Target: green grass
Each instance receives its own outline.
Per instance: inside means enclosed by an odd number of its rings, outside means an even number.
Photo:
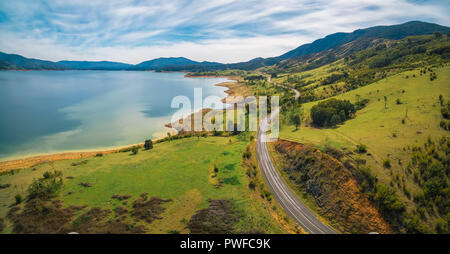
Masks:
[[[189,138],[156,144],[153,150],[146,151],[140,150],[138,154],[122,153],[109,154],[102,157],[91,157],[86,159],[88,163],[72,166],[73,162],[85,160],[67,160],[44,164],[37,166],[35,171],[28,169],[17,171],[14,175],[8,174],[0,176],[0,184],[9,183],[11,187],[4,189],[0,189],[0,217],[5,217],[10,205],[14,202],[14,196],[18,193],[25,197],[27,188],[34,178],[41,177],[46,170],[62,170],[64,177],[71,176],[75,178],[64,180],[64,185],[57,199],[61,199],[65,206],[86,204],[90,207],[97,207],[113,209],[123,202],[111,198],[114,194],[132,195],[127,207],[131,207],[132,202],[143,192],[147,192],[149,196],[158,196],[165,199],[169,198],[174,201],[164,205],[167,209],[162,215],[163,219],[154,221],[151,225],[146,225],[149,233],[166,233],[171,230],[188,233],[186,223],[196,211],[208,206],[208,199],[231,199],[237,208],[243,212],[244,216],[238,224],[236,229],[244,231],[257,225],[264,231],[268,233],[283,233],[282,228],[267,211],[260,200],[252,199],[252,194],[248,187],[248,180],[242,168],[242,153],[249,142],[238,138],[209,137],[207,138]],[[92,183],[92,187],[81,187],[80,182]],[[216,177],[212,177],[215,164],[219,170]],[[222,187],[217,189],[216,185],[219,179],[223,179]],[[66,194],[73,191],[71,195]]]
[[[358,94],[362,100],[367,97],[370,101],[365,108],[357,112],[357,116],[334,129],[320,129],[304,126],[310,124],[309,114],[311,107],[320,101],[302,104],[305,114],[304,125],[296,132],[294,126],[282,126],[280,133],[280,138],[293,141],[321,146],[329,146],[341,149],[354,151],[359,143],[367,146],[368,152],[373,156],[361,155],[366,160],[374,173],[382,180],[389,182],[394,174],[406,175],[404,171],[410,157],[410,151],[407,150],[408,146],[423,144],[429,136],[435,138],[449,134],[438,125],[441,119],[439,102],[438,98],[441,93],[446,101],[450,98],[450,66],[435,68],[438,79],[430,81],[429,74],[421,76],[418,69],[401,73],[346,93],[333,97],[340,99],[345,99],[355,102]],[[390,158],[392,169],[384,169],[382,163],[386,158]],[[415,189],[411,176],[407,180],[409,187]],[[384,107],[384,96],[387,96],[387,108]],[[398,98],[403,104],[396,104]],[[406,123],[401,123],[404,118]],[[415,79],[411,76],[415,74]],[[408,79],[404,78],[408,75]]]

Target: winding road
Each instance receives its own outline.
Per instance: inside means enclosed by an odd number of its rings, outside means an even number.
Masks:
[[[275,198],[290,216],[307,232],[313,234],[335,234],[335,231],[320,221],[308,207],[299,200],[282,179],[278,172],[275,168],[267,148],[266,139],[266,130],[268,130],[268,121],[279,113],[279,109],[273,111],[267,118],[260,121],[257,137],[257,153],[258,159],[263,176],[266,182],[269,186]],[[301,94],[296,89],[280,85],[278,85],[293,90],[295,93],[295,97],[297,100]],[[272,84],[277,85],[271,82],[270,76],[267,76],[268,82]]]

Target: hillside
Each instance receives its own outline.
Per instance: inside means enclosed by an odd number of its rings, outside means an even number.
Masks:
[[[66,233],[72,231],[83,233],[241,233],[259,232],[264,233],[283,233],[287,229],[281,224],[288,224],[279,219],[281,210],[272,210],[276,205],[261,198],[259,191],[248,188],[250,179],[245,172],[254,168],[248,168],[253,162],[244,160],[242,154],[249,143],[247,136],[242,135],[235,137],[208,137],[179,139],[155,144],[152,150],[140,150],[134,155],[129,149],[116,153],[75,160],[65,160],[37,165],[31,168],[4,173],[0,177],[0,218],[7,222],[3,232],[28,233]],[[40,183],[45,183],[47,179],[61,179],[62,184],[51,198],[42,197],[42,192],[35,190],[31,193],[29,185],[41,178]],[[15,206],[17,195],[28,199]],[[50,213],[42,214],[35,210],[46,208]]]
[[[63,66],[63,67],[67,69],[82,70],[124,70],[128,69],[133,65],[122,63],[117,62],[101,61],[60,61],[56,63],[59,64]]]
[[[417,21],[411,21],[406,23],[397,25],[387,26],[379,26],[356,30],[350,33],[336,33],[317,40],[312,43],[303,45],[278,57],[282,60],[320,52],[343,45],[361,38],[377,38],[398,40],[413,35],[422,35],[431,34],[435,32],[440,32],[445,34],[450,32],[450,28],[448,27],[442,26],[435,24]]]
[[[282,65],[261,69],[272,74],[274,82],[299,89],[301,93],[300,103],[291,102],[283,111],[280,138],[319,149],[339,161],[358,183],[360,189],[372,202],[396,231],[413,233],[448,232],[448,202],[450,198],[446,190],[449,182],[447,173],[449,153],[448,142],[448,103],[450,96],[450,50],[450,41],[448,36],[437,33],[433,35],[413,36],[398,40],[385,39],[374,41],[364,50],[346,53],[345,47],[350,48],[355,44],[348,44],[331,51],[311,55],[308,60],[304,58],[289,59]],[[328,211],[324,216],[336,207],[337,200],[331,198],[339,189],[327,191],[321,199],[298,182],[306,181],[327,182],[326,175],[304,175],[301,181],[292,181],[298,173],[288,166],[279,165],[279,170],[288,175],[285,179],[296,189],[305,194],[311,205]],[[356,113],[349,119],[342,115],[337,122],[330,122],[321,127],[317,126],[312,117],[312,108],[323,102],[327,102],[332,98],[350,101],[356,108]],[[301,114],[301,125],[298,129],[291,121],[291,114]],[[328,54],[333,54],[338,57],[329,63],[320,62]],[[269,91],[269,87],[254,81],[248,85]],[[283,149],[277,149],[273,156],[288,156]],[[322,208],[324,196],[329,203]],[[339,223],[344,226],[349,222],[344,220]],[[331,217],[338,220],[338,215]]]

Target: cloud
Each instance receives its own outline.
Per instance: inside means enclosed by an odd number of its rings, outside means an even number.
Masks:
[[[389,0],[385,1],[371,0],[282,0],[278,1],[262,0],[258,1],[252,0],[241,1],[231,0],[199,0],[193,1],[183,0],[161,1],[109,0],[75,0],[71,1],[55,0],[39,0],[33,1],[18,0],[0,2],[0,32],[2,36],[0,43],[0,51],[23,54],[28,57],[56,60],[67,59],[110,60],[134,63],[162,56],[183,56],[198,60],[229,62],[244,61],[257,57],[266,57],[279,55],[302,44],[332,33],[341,31],[348,32],[363,27],[401,23],[411,20],[422,20],[450,26],[448,15],[450,8],[444,1],[425,1]]]

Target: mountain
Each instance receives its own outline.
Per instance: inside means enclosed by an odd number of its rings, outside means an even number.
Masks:
[[[195,66],[208,66],[221,65],[220,63],[210,62],[199,62],[195,61],[182,57],[169,57],[167,58],[159,58],[143,62],[136,65],[130,68],[130,70],[161,70],[167,67],[172,67],[181,68],[185,66],[190,66],[191,69]]]
[[[446,33],[450,32],[450,27],[441,26],[436,24],[429,23],[418,21],[411,21],[403,24],[388,26],[377,26],[364,29],[360,29],[356,30],[351,33],[336,33],[332,34],[308,44],[305,44],[278,57],[282,60],[290,58],[297,57],[309,54],[316,53],[336,47],[351,42],[360,38],[380,38],[398,40],[407,37],[407,36],[431,34],[437,31],[442,33]]]
[[[330,50],[341,51],[345,48],[347,53],[356,52],[365,49],[373,44],[375,39],[384,39],[397,40],[402,39],[408,36],[419,35],[424,35],[431,34],[435,32],[440,32],[445,34],[450,32],[450,27],[443,26],[431,23],[416,21],[412,21],[398,25],[382,26],[378,26],[356,30],[350,33],[345,33],[341,32],[332,34],[308,44],[304,44],[295,49],[276,57],[262,58],[256,58],[246,62],[241,62],[237,63],[207,66],[200,67],[195,65],[185,66],[165,67],[161,69],[175,71],[179,70],[198,71],[211,71],[227,69],[233,69],[252,70],[267,66],[272,66],[280,63],[284,60],[291,60],[299,58],[304,59],[314,57],[314,54],[322,53]],[[329,52],[327,60],[322,62],[325,63],[333,60],[333,52]]]
[[[328,52],[322,63],[330,62],[334,58],[333,54],[341,55],[343,54],[347,55],[351,52],[356,52],[365,49],[374,43],[374,40],[379,39],[397,40],[414,35],[422,35],[431,34],[435,32],[440,32],[445,34],[450,33],[450,27],[419,21],[411,21],[403,24],[388,26],[378,26],[356,30],[350,33],[335,33],[307,44],[302,45],[295,49],[276,57],[264,58],[256,58],[249,61],[229,64],[224,64],[213,62],[198,62],[182,57],[175,57],[159,58],[143,62],[136,65],[131,65],[123,63],[112,62],[66,61],[55,62],[26,58],[19,55],[0,53],[0,69],[56,70],[74,69],[83,70],[144,70],[167,71],[211,71],[227,69],[233,69],[252,70],[267,66],[271,66],[279,64],[286,60],[299,59],[307,59],[314,54]]]
[[[128,69],[134,65],[116,62],[102,61],[60,61],[56,63],[66,69],[85,70],[124,70]]]
[[[0,51],[0,70],[60,70],[64,69],[62,66],[54,62],[35,59],[28,58],[15,54],[7,54]]]

